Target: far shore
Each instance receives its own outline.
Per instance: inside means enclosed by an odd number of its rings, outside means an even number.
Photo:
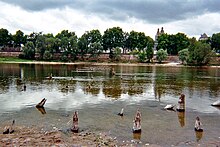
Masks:
[[[216,68],[220,68],[220,66],[216,65],[197,66],[192,66],[184,65],[179,62],[170,62],[154,63],[127,63],[105,62],[56,62],[40,61],[29,61],[25,62],[13,61],[6,61],[4,62],[0,62],[0,64],[3,63],[21,64],[41,64],[58,65],[83,65],[81,64],[88,65],[96,65],[109,66],[107,65],[114,66],[146,66],[157,66],[174,67],[201,67],[206,68],[211,67]]]

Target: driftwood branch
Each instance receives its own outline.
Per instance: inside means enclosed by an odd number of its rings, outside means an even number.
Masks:
[[[46,102],[46,99],[44,97],[41,102],[36,105],[37,108],[42,108]]]

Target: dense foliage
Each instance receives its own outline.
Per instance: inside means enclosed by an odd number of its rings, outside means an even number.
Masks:
[[[186,49],[184,49],[178,52],[179,58],[182,62],[182,64],[186,64],[189,56],[189,52],[187,47]]]
[[[213,48],[216,52],[220,53],[220,33],[216,33],[218,34],[213,34],[211,38],[211,44],[212,50]]]
[[[153,58],[154,54],[155,41],[150,37],[145,35],[145,33],[133,31],[129,32],[124,32],[122,28],[119,27],[107,28],[102,35],[99,30],[95,30],[87,31],[80,37],[76,36],[75,32],[70,32],[67,30],[63,30],[59,33],[55,35],[51,34],[44,34],[41,32],[34,32],[26,36],[21,30],[16,31],[13,35],[9,33],[7,29],[1,28],[0,31],[0,51],[22,51],[20,58],[31,59],[46,60],[50,61],[51,60],[57,59],[56,54],[58,53],[60,57],[59,60],[66,61],[84,60],[89,58],[95,60],[97,60],[100,54],[106,53],[112,61],[120,61],[123,54],[128,54],[136,56],[139,62],[151,62]],[[170,34],[163,33],[158,36],[156,48],[158,50],[156,54],[158,62],[162,62],[167,55],[179,55],[179,58],[183,63],[193,65],[204,65],[209,63],[210,59],[213,55],[213,51],[220,52],[220,33],[214,34],[206,40],[197,41],[196,39],[192,39],[187,37],[184,33]]]
[[[157,53],[156,57],[159,63],[160,63],[165,60],[167,59],[168,54],[166,50],[162,49],[161,49],[157,51]]]
[[[196,41],[196,40],[194,37],[192,40],[191,38],[189,49],[188,47],[189,54],[187,60],[187,64],[192,65],[204,65],[208,64],[211,59],[214,55],[213,50],[212,52],[210,44],[205,43],[200,41]]]
[[[177,55],[179,51],[188,47],[189,45],[189,39],[185,34],[181,33],[177,33],[176,35],[163,34],[158,37],[158,44],[157,48],[159,49],[163,48],[163,49],[168,51],[166,52],[170,55]]]

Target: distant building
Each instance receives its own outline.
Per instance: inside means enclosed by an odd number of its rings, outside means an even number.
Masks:
[[[158,43],[158,37],[163,34],[164,34],[164,30],[162,26],[161,31],[160,31],[158,27],[157,32],[155,36],[154,49],[154,54],[156,54],[157,48],[156,50]]]
[[[200,41],[203,40],[208,40],[209,37],[208,37],[206,33],[205,33],[201,34],[201,35],[199,39]]]
[[[162,26],[161,31],[160,31],[158,27],[157,32],[155,36],[155,41],[157,41],[158,37],[163,34],[164,34],[164,30]]]

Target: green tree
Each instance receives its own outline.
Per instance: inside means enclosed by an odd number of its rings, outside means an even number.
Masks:
[[[139,51],[143,51],[144,49],[145,48],[146,48],[148,43],[148,39],[146,35],[145,37],[145,33],[141,32],[139,32],[138,35],[138,41],[137,48]]]
[[[23,32],[20,30],[19,30],[15,32],[17,33],[12,36],[14,43],[14,47],[21,47],[21,43],[22,44],[24,45],[27,41],[27,36],[25,36]]]
[[[96,41],[96,43],[100,42],[101,43],[102,36],[99,30],[95,29],[97,30],[92,30],[88,32],[88,41],[90,46],[90,43],[95,43]]]
[[[45,36],[45,44],[46,50],[50,52],[52,54],[56,53],[58,49],[57,47],[58,47],[56,43],[56,37],[55,39],[52,35],[51,37],[47,36],[49,37]]]
[[[44,53],[43,58],[44,60],[48,60],[48,61],[53,59],[53,57],[52,53],[48,50],[47,49]]]
[[[60,46],[59,47],[61,53],[62,51],[62,54],[63,58],[68,57],[66,58],[70,57],[72,60],[76,60],[78,55],[77,40],[78,42],[77,34],[76,36],[75,32],[69,32],[68,30],[64,30],[62,31],[55,36],[58,40],[59,39]]]
[[[52,60],[53,58],[54,53],[58,52],[59,51],[59,47],[57,43],[59,43],[56,41],[60,40],[52,36],[54,35],[51,34],[47,34],[42,36],[46,39],[44,41],[45,45],[44,46],[45,48],[41,54],[43,55],[43,59],[46,60]]]
[[[157,42],[158,40],[157,50],[161,49],[168,50],[170,42],[169,39],[169,35],[165,33],[159,36]]]
[[[37,32],[33,32],[27,36],[27,42],[30,41],[28,42],[33,42],[34,44],[35,47],[36,45],[36,41],[38,36],[43,34],[41,33],[43,32],[35,33]]]
[[[217,34],[213,34],[211,38],[211,48],[215,50],[216,52],[220,52],[220,33],[215,33]]]
[[[191,65],[207,65],[210,61],[212,56],[214,56],[212,50],[211,51],[211,46],[209,44],[198,41],[197,42],[195,38],[194,37],[191,41],[191,43],[189,47],[189,57],[187,63]]]
[[[35,47],[33,42],[29,41],[29,43],[28,41],[22,49],[23,55],[22,57],[26,59],[34,59],[35,57]]]
[[[153,47],[154,43],[153,39],[151,37],[147,36],[142,32],[139,32],[131,31],[125,42],[125,47],[129,49],[131,51],[137,49],[140,51],[142,51],[146,48],[150,48],[149,49]]]
[[[148,47],[150,48],[146,48],[146,58],[148,63],[151,62],[152,59],[154,54],[154,51],[152,47]]]
[[[116,61],[120,61],[121,57],[121,48],[119,47],[117,47],[113,49],[113,53],[114,57],[113,57]]]
[[[189,40],[187,36],[185,34],[181,33],[177,33],[176,35],[170,35],[172,36],[171,38],[173,39],[170,39],[171,44],[170,44],[171,46],[169,47],[167,52],[169,53],[167,54],[176,55],[177,55],[179,51],[188,47],[189,45]]]
[[[145,48],[144,49],[146,53],[146,56],[147,62],[151,62],[152,59],[154,54],[153,45],[154,47],[154,41],[151,37],[147,36],[146,35],[147,41],[147,43],[145,44],[147,44]]]
[[[125,42],[125,47],[129,49],[129,51],[132,51],[136,49],[138,45],[138,32],[132,31],[128,34],[128,36]]]
[[[166,51],[162,49],[161,49],[157,51],[156,59],[157,59],[160,64],[163,60],[167,59],[168,54],[167,51]]]
[[[41,33],[37,34],[34,34],[33,38],[30,40],[34,40],[32,41],[34,45],[35,43],[36,49],[36,53],[39,53],[39,58],[42,59],[43,59],[44,54],[46,50],[46,36],[45,36]]]
[[[79,52],[81,56],[82,60],[84,56],[84,55],[89,54],[95,53],[99,53],[100,49],[99,51],[94,51],[91,49],[97,49],[93,47],[96,43],[100,43],[101,45],[102,37],[102,36],[99,30],[90,30],[92,31],[87,31],[79,38],[78,42],[78,46]],[[90,46],[93,44],[93,45],[91,48]],[[100,55],[98,54],[94,56]]]
[[[129,37],[129,33],[128,32],[124,32],[123,35],[124,35],[123,40],[124,38],[123,43],[123,48],[122,46],[123,49],[122,54],[124,54],[128,52],[130,50],[127,44],[128,42],[127,41]]]
[[[59,52],[59,50],[60,44],[59,39],[56,38],[52,35],[54,34],[46,34],[38,33],[36,36],[36,40],[34,39],[32,40],[35,40],[36,48],[36,52],[39,53],[39,58],[44,60],[45,58],[45,53],[46,53],[48,58],[45,60],[49,60],[49,56],[48,55],[49,53],[53,56],[54,53]],[[51,56],[50,59],[52,59]]]
[[[143,63],[144,62],[146,61],[146,52],[144,51],[137,51],[137,55],[138,61]]]
[[[151,60],[153,57],[153,48],[146,48],[148,47],[144,48],[143,50],[134,50],[133,49],[132,54],[137,56],[139,62],[145,63],[143,62],[149,62],[147,63],[151,62]]]
[[[178,52],[179,58],[182,62],[182,64],[187,63],[187,61],[189,56],[189,52],[187,47],[186,49],[184,49]]]
[[[157,48],[164,48],[162,49],[167,50],[167,53],[171,55],[177,55],[179,51],[188,47],[189,45],[189,40],[187,36],[185,34],[181,33],[178,33],[174,35],[162,34],[162,35],[158,37],[158,44]]]
[[[85,34],[83,34],[79,39],[77,45],[78,43],[79,55],[80,55],[82,60],[84,60],[84,56],[88,53],[88,42]]]
[[[61,39],[64,37],[70,38],[71,36],[75,36],[76,35],[75,32],[70,32],[67,30],[63,30],[54,37]]]
[[[131,31],[128,36],[125,42],[125,47],[129,49],[128,50],[132,52],[130,53],[136,55],[139,61],[142,62],[146,62],[147,59],[147,62],[151,62],[150,61],[153,57],[153,49],[154,41],[151,37],[147,36],[142,32],[139,32]]]
[[[103,44],[103,48],[105,51],[109,51],[109,55],[110,59],[114,58],[113,48],[119,47],[123,47],[124,46],[123,42],[124,44],[124,35],[123,30],[119,27],[114,27],[109,29],[108,29],[105,31],[103,37],[102,35]]]
[[[0,47],[3,46],[3,47],[10,46],[12,43],[12,36],[7,29],[1,28],[0,31]]]
[[[72,60],[75,60],[79,57],[77,57],[79,54],[78,47],[77,43],[78,39],[77,35],[75,33],[73,34],[72,35],[69,39],[69,43],[68,50],[67,50],[70,55],[70,56]]]
[[[91,59],[92,58],[97,58],[103,51],[103,47],[100,42],[93,42],[95,43],[91,43],[89,47],[89,51]]]

